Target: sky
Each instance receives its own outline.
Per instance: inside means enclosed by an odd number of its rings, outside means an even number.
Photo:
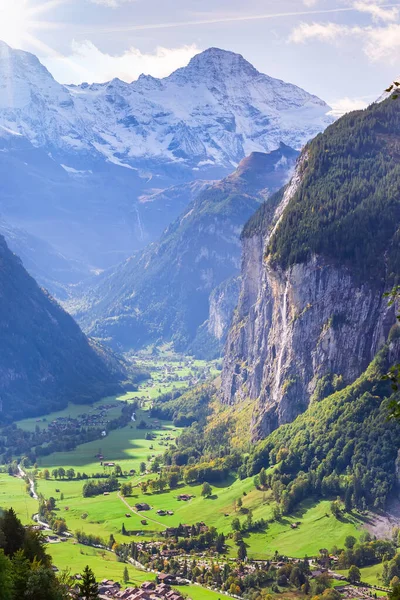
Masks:
[[[366,105],[378,97],[387,86],[400,75],[400,3],[381,0],[122,0],[121,0],[0,0],[0,39],[15,47],[35,53],[60,83],[102,82],[118,77],[126,81],[135,80],[142,72],[160,78],[187,64],[191,57],[209,47],[217,47],[240,53],[261,72],[298,85],[326,100],[337,114]]]

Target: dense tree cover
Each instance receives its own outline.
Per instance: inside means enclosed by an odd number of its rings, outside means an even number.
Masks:
[[[106,492],[110,492],[118,490],[120,486],[120,483],[115,475],[112,475],[101,481],[89,481],[83,485],[82,493],[83,497],[89,497],[102,494]]]
[[[61,535],[67,531],[67,525],[65,519],[61,517],[57,509],[56,513],[56,500],[52,497],[46,499],[42,496],[40,496],[39,501],[39,508],[38,512],[40,520],[46,522],[53,530],[57,534]]]
[[[344,116],[306,146],[303,154],[302,183],[285,210],[276,232],[270,241],[267,251],[271,259],[285,268],[306,261],[313,254],[323,255],[329,259],[348,266],[363,281],[377,282],[387,277],[396,278],[400,270],[399,232],[400,214],[400,167],[399,162],[400,104],[388,101],[371,105],[367,110],[354,112]],[[382,268],[385,255],[386,267]]]
[[[264,236],[272,222],[275,210],[283,198],[286,186],[265,201],[249,220],[244,227],[241,236],[242,240],[249,238],[255,235],[260,235]]]
[[[67,600],[69,596],[69,589],[61,580],[57,579],[51,567],[51,558],[46,551],[42,534],[29,528],[24,528],[12,508],[5,511],[0,519],[0,587],[2,600],[19,600],[23,598],[27,600]]]
[[[400,579],[400,554],[396,554],[395,556],[387,556],[385,561],[383,565],[382,580],[385,585],[389,586],[394,578],[397,577]]]
[[[181,393],[178,391],[174,391],[157,398],[154,402],[150,413],[151,417],[159,418],[173,421],[174,425],[180,427],[187,427],[191,425],[195,422],[205,423],[206,418],[211,412],[209,405],[211,399],[216,390],[212,383],[208,383],[197,387],[191,390]]]
[[[256,446],[247,461],[240,469],[242,474],[254,475],[264,467],[275,465],[273,472],[268,474],[268,482],[284,514],[289,512],[297,502],[311,495],[330,497],[340,495],[344,498],[346,510],[354,506],[362,509],[368,506],[378,508],[383,507],[396,482],[396,463],[398,448],[400,444],[400,429],[397,423],[387,421],[387,396],[390,395],[390,386],[380,378],[387,367],[388,349],[384,348],[376,357],[366,372],[353,384],[318,403],[313,404],[292,423],[281,427]]]
[[[388,561],[394,558],[396,553],[396,544],[390,540],[369,539],[366,541],[358,543],[355,541],[354,545],[350,548],[345,548],[341,550],[334,549],[338,556],[338,569],[348,569],[353,565],[359,567],[359,568],[380,563],[383,561]]]

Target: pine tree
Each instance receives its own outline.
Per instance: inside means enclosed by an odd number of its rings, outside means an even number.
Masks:
[[[123,574],[123,580],[126,585],[129,581],[129,574],[127,566],[125,566]]]
[[[24,555],[23,550],[18,550],[14,555],[12,559],[12,570],[13,592],[15,598],[23,598],[26,590],[28,576],[30,571],[30,564],[28,560]]]
[[[244,542],[241,542],[238,547],[238,559],[242,561],[246,559],[247,555],[247,550],[245,545]]]
[[[3,550],[0,550],[0,580],[1,584],[0,589],[0,600],[11,600],[13,591],[12,566],[11,562],[9,558],[5,556]]]
[[[121,534],[125,536],[127,535],[127,532],[124,524],[123,522],[121,530]]]
[[[0,526],[5,538],[5,542],[4,551],[7,556],[12,556],[23,546],[25,537],[25,530],[21,522],[17,517],[16,514],[12,508],[5,511],[3,516],[0,521]]]
[[[78,583],[80,598],[83,600],[99,600],[98,586],[93,572],[87,564],[82,574],[82,580]]]

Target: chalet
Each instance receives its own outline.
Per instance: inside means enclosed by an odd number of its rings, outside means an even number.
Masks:
[[[193,496],[188,494],[182,494],[177,497],[178,501],[187,501],[191,500]]]
[[[141,511],[146,511],[151,510],[151,508],[149,504],[145,503],[137,503],[135,506],[136,510]]]
[[[147,591],[150,590],[154,590],[156,586],[157,585],[153,582],[146,582],[141,585],[142,589]]]

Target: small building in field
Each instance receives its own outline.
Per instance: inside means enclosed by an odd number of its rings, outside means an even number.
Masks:
[[[149,504],[145,503],[137,503],[135,506],[136,510],[141,511],[146,511],[151,510],[151,508]]]

